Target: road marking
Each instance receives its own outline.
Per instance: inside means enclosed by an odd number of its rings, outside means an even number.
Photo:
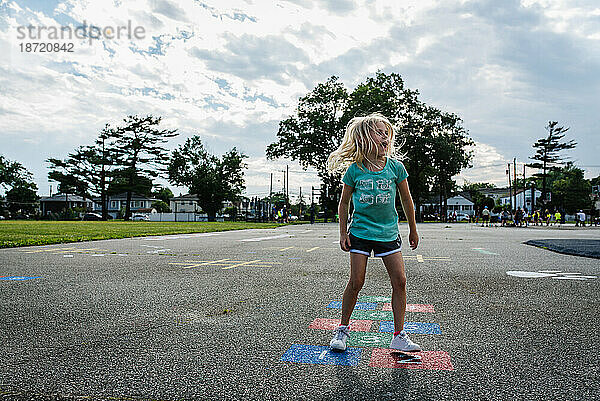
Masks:
[[[403,257],[406,261],[406,259],[410,260],[415,259],[419,262],[421,262],[420,258],[424,261],[448,261],[452,260],[448,257],[435,256],[411,255],[403,255]]]
[[[252,264],[258,262],[260,262],[260,260],[252,260],[254,261],[244,262],[240,263],[225,267],[221,268],[224,270],[229,269],[236,267]]]
[[[219,264],[217,263],[228,261],[228,259],[220,259],[222,260],[210,261],[204,261],[200,263],[197,263],[193,261],[179,262],[173,262],[168,264],[181,265],[190,265],[182,268],[191,268],[208,265],[215,264]]]
[[[483,254],[490,255],[498,255],[498,254],[487,250],[483,248],[471,248],[474,250],[479,252]]]
[[[210,266],[221,267],[224,269],[230,269],[234,267],[244,266],[253,267],[258,267],[263,268],[281,264],[283,263],[278,262],[267,262],[259,260],[247,261],[239,261],[227,259],[219,259],[221,260],[209,261],[195,261],[189,260],[181,262],[169,262],[169,264],[174,265],[178,265],[186,269],[194,268],[204,266]]]
[[[549,271],[540,271],[536,272],[528,271],[507,271],[506,274],[514,277],[525,278],[549,278],[561,280],[578,280],[582,281],[590,279],[596,279],[598,276],[593,276],[581,275],[581,273],[575,272],[566,273],[562,273],[559,271]]]
[[[418,254],[419,255],[416,255],[417,262],[422,263],[424,262],[423,256]]]
[[[292,246],[288,247],[279,249],[279,251],[283,251],[294,248],[295,247]]]
[[[307,250],[306,252],[311,252],[315,250],[321,248],[317,246],[317,247],[312,248]]]
[[[255,242],[267,240],[276,239],[293,237],[295,235],[287,234],[282,234],[284,235],[280,235],[265,237],[252,238],[239,240],[241,242]]]
[[[323,350],[320,354],[318,359],[320,360],[324,359],[324,358],[327,354],[328,351],[327,350]]]

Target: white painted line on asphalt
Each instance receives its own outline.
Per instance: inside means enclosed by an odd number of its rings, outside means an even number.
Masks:
[[[315,250],[321,248],[317,246],[317,247],[312,248],[307,250],[306,252],[311,252]]]
[[[423,256],[418,254],[417,256],[416,254],[416,258],[418,262],[423,263],[424,261]]]
[[[295,247],[292,246],[288,247],[279,249],[279,251],[283,251],[294,248]]]
[[[323,360],[325,356],[326,356],[328,351],[327,350],[323,350],[320,354],[318,358],[319,360]]]
[[[205,237],[221,235],[223,233],[214,232],[216,233],[198,233],[186,234],[170,235],[166,235],[154,237],[144,237],[141,239],[148,241],[157,241],[177,239],[185,239],[201,237]]]
[[[287,238],[292,237],[295,235],[287,234],[283,234],[281,235],[280,235],[265,237],[252,238],[239,240],[241,242],[255,242],[267,240],[276,239]]]
[[[63,257],[68,258],[72,258],[75,256],[70,254],[66,254],[64,255],[63,256]]]
[[[506,274],[511,276],[523,278],[536,278],[553,277],[554,275],[555,274],[550,274],[537,272],[523,271],[507,271]]]

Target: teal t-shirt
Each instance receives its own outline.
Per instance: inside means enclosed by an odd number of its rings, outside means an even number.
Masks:
[[[397,184],[409,177],[402,162],[387,157],[386,164],[382,170],[377,172],[370,171],[366,169],[362,170],[354,162],[348,169],[343,178],[344,183],[354,188],[352,199],[354,207],[349,231],[352,235],[364,239],[386,242],[395,240],[398,236],[398,216],[395,206]]]

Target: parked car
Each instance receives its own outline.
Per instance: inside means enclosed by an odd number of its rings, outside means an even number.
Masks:
[[[461,214],[457,214],[456,221],[460,222],[461,221],[468,221],[470,220],[470,216],[467,214],[459,213]]]
[[[83,221],[98,221],[102,220],[102,216],[100,214],[94,213],[85,213],[82,218]]]
[[[132,221],[150,221],[150,219],[148,215],[144,214],[133,214],[132,217]]]

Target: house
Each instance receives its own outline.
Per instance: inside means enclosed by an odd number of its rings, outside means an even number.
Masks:
[[[152,208],[152,203],[157,201],[160,199],[144,197],[146,196],[132,193],[130,208],[132,213],[141,213],[145,214],[152,213],[156,213],[156,209]],[[117,218],[119,211],[125,209],[127,200],[127,193],[125,192],[120,194],[109,196],[107,201],[108,207],[108,213],[112,218]],[[102,210],[101,200],[100,196],[93,199],[94,203],[93,211],[100,214]]]
[[[462,192],[447,199],[447,210],[448,214],[456,212],[457,214],[462,213],[460,214],[474,215],[474,203],[467,192]],[[425,202],[420,206],[420,210],[421,214],[434,212],[439,212],[439,197],[435,198],[435,197]]]
[[[199,200],[197,195],[188,194],[182,195],[170,199],[170,203],[169,205],[172,212],[177,213],[186,212],[190,212],[197,213],[202,212],[202,208],[200,206],[198,202]]]
[[[519,208],[526,209],[530,212],[538,204],[540,199],[542,195],[541,191],[536,189],[527,189],[525,190],[521,189],[517,190],[516,197],[516,203],[513,207],[513,209]],[[500,205],[512,205],[513,202],[515,202],[515,196],[513,193],[512,198],[508,192],[505,196],[499,198]],[[533,205],[531,201],[532,197],[532,192],[534,192],[534,199],[535,201]]]
[[[91,199],[84,198],[78,195],[58,193],[54,195],[40,198],[40,210],[43,217],[51,213],[59,213],[66,209],[82,208],[87,211],[91,211],[93,207],[93,200]]]

